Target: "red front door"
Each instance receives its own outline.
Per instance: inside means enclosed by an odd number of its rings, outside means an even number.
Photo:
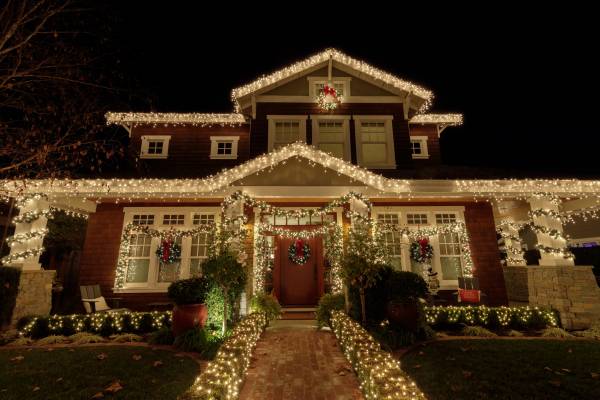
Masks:
[[[275,269],[275,274],[279,273],[279,298],[282,305],[293,306],[299,306],[316,305],[320,294],[322,294],[322,276],[320,280],[319,278],[322,274],[322,246],[320,238],[303,239],[308,245],[310,249],[310,256],[306,263],[301,265],[293,262],[290,258],[288,251],[290,246],[294,243],[296,239],[277,237],[277,257]]]

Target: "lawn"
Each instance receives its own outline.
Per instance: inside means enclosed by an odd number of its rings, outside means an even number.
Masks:
[[[403,369],[414,379],[430,400],[457,399],[509,399],[513,400],[530,399],[600,399],[600,342],[567,340],[458,340],[434,342],[423,347],[419,347],[402,357]]]
[[[26,350],[20,349],[0,350],[0,399],[90,399],[96,394],[104,391],[104,398],[117,399],[175,399],[191,386],[199,371],[199,365],[192,359],[172,352],[144,347],[99,347],[57,348],[52,351],[41,349]],[[106,391],[112,384],[113,392]]]

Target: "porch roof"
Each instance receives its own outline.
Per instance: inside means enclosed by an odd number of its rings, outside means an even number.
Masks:
[[[234,167],[208,177],[199,179],[110,179],[6,180],[0,181],[0,195],[7,197],[15,197],[28,194],[41,193],[54,197],[65,197],[124,200],[158,198],[180,199],[185,198],[218,198],[237,190],[254,190],[256,194],[262,193],[266,196],[273,196],[274,190],[281,195],[300,197],[337,197],[340,190],[347,191],[351,190],[360,191],[374,198],[416,198],[420,197],[485,198],[523,198],[538,194],[553,195],[568,198],[595,196],[600,193],[600,180],[554,179],[458,180],[397,179],[388,178],[323,152],[311,146],[301,143],[294,143],[271,153],[265,154]],[[335,189],[332,185],[313,188],[292,186],[276,187],[269,185],[249,187],[239,183],[240,179],[286,164],[287,160],[294,158],[302,159],[350,178],[356,184],[340,186]]]

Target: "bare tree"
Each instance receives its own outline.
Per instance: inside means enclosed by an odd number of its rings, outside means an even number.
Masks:
[[[123,156],[122,131],[104,126],[103,116],[109,107],[114,106],[117,98],[123,98],[123,93],[115,89],[123,82],[115,66],[118,61],[107,44],[110,24],[92,2],[76,0],[8,0],[0,10],[0,178],[60,177],[82,173],[99,172],[118,165]]]

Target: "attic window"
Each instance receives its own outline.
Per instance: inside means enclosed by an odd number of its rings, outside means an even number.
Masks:
[[[239,136],[211,136],[211,148],[210,159],[237,159],[238,155],[238,148]]]
[[[335,77],[335,75],[332,79],[333,87],[337,90],[339,95],[345,97],[350,96],[350,87],[351,77]],[[323,89],[327,82],[327,78],[322,76],[316,77],[308,77],[309,85],[309,96],[312,98],[316,97]]]
[[[153,135],[151,136],[142,136],[142,142],[141,149],[140,158],[147,159],[163,159],[168,157],[169,144],[171,136],[161,136]]]

